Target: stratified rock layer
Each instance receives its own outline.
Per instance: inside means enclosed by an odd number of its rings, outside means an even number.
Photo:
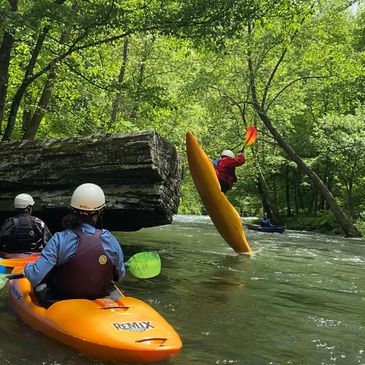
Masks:
[[[181,164],[175,146],[154,132],[147,131],[128,134],[38,141],[23,141],[0,144],[0,220],[14,213],[12,203],[15,196],[19,193],[25,192],[31,194],[36,202],[33,214],[40,217],[54,230],[60,229],[61,218],[69,211],[70,198],[74,189],[82,183],[91,182],[100,185],[105,192],[107,203],[104,213],[104,227],[113,230],[137,230],[141,228],[169,224],[178,207],[181,182]]]

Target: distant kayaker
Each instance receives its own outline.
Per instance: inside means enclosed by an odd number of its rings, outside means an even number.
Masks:
[[[31,195],[25,193],[21,193],[14,198],[14,207],[16,210],[16,216],[7,218],[0,227],[0,250],[4,253],[12,253],[16,254],[41,251],[41,250],[47,243],[51,236],[51,234],[45,223],[40,219],[32,215],[32,208],[35,203]]]
[[[213,163],[221,188],[221,190],[225,195],[228,190],[232,188],[237,179],[235,172],[235,168],[244,164],[245,162],[245,156],[241,151],[236,157],[231,150],[224,150],[219,158],[213,159]]]
[[[52,301],[71,298],[82,298],[93,299],[107,296],[111,291],[113,281],[121,280],[125,276],[124,255],[118,240],[107,230],[101,228],[101,211],[105,205],[105,198],[103,190],[97,185],[90,183],[85,183],[76,188],[72,196],[71,201],[72,212],[63,219],[64,231],[55,233],[42,251],[41,258],[33,264],[28,264],[25,268],[24,273],[36,290],[37,295],[45,306],[50,305]]]
[[[272,224],[269,218],[268,217],[267,213],[265,211],[263,219],[262,217],[259,224],[263,227],[271,227],[272,225]]]

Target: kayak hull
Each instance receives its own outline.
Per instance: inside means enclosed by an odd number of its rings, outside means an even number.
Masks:
[[[285,231],[286,227],[280,226],[274,226],[276,225],[268,226],[262,226],[250,224],[247,224],[247,228],[251,230],[260,231],[258,232],[275,233],[282,233]]]
[[[195,185],[205,208],[217,230],[226,242],[238,253],[244,253],[252,255],[252,251],[244,232],[242,226],[241,218],[236,210],[226,197],[221,191],[218,179],[212,163],[191,132],[186,133],[186,143],[189,168]]]
[[[40,255],[40,252],[17,253],[12,253],[1,251],[0,252],[0,274],[4,273],[8,273],[13,262],[15,266],[23,266],[27,263],[38,259]],[[1,259],[6,259],[7,264],[3,266],[1,263]],[[15,261],[12,259],[16,259]]]
[[[53,304],[47,309],[39,305],[29,282],[26,278],[8,281],[9,303],[22,320],[35,329],[58,341],[92,357],[110,361],[129,362],[152,362],[165,360],[175,355],[181,350],[182,344],[180,337],[173,328],[160,314],[147,304],[135,298],[123,296],[116,301],[109,298],[103,298],[95,300],[79,299],[71,299],[59,301]],[[13,270],[14,273],[23,271],[18,267]]]

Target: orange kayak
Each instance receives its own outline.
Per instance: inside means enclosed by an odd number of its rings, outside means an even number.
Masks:
[[[166,360],[180,351],[182,344],[180,337],[169,323],[154,309],[142,301],[131,297],[123,296],[117,301],[107,298],[103,298],[95,300],[79,299],[71,299],[59,301],[53,304],[47,309],[39,305],[29,282],[26,278],[10,280],[8,284],[9,298],[10,305],[17,313],[21,319],[35,329],[40,331],[50,337],[76,349],[92,357],[110,361],[129,362],[150,362]],[[21,273],[24,266],[18,266],[13,269],[13,273]]]
[[[240,216],[236,210],[226,197],[221,191],[218,179],[212,163],[191,132],[186,133],[186,143],[189,168],[195,185],[205,208],[217,230],[226,242],[238,253],[246,253],[252,256],[252,251],[244,233]]]

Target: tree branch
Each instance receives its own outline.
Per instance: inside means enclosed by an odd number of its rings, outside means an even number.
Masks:
[[[262,109],[266,110],[265,109],[265,105],[269,89],[277,71],[282,63],[288,51],[288,47],[285,47],[281,54],[270,75],[265,87],[262,99],[261,105]],[[290,45],[299,33],[299,27],[298,27],[289,38],[289,43]],[[304,15],[300,21],[298,26],[302,26],[304,22],[306,19],[306,15]],[[316,1],[315,1],[310,5],[310,10],[311,10],[315,7]]]
[[[114,91],[111,87],[105,87],[101,85],[100,85],[93,81],[88,77],[83,74],[71,65],[69,62],[65,61],[65,64],[70,70],[72,72],[92,85],[102,90],[109,92]]]
[[[291,81],[291,82],[282,88],[268,104],[266,108],[264,109],[266,113],[272,105],[281,94],[287,89],[295,83],[299,81],[311,79],[322,79],[334,77],[335,76],[309,76],[307,77],[301,77]]]

